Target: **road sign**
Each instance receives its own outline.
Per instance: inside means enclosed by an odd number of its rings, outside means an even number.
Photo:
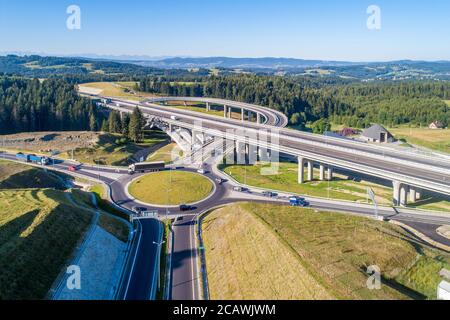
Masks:
[[[158,214],[158,211],[156,210],[152,210],[154,211],[145,211],[138,213],[133,214],[132,216],[132,220],[147,219],[153,218],[157,218]]]

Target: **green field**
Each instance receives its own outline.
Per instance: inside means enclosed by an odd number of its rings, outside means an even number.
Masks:
[[[85,83],[78,86],[80,92],[90,93],[115,98],[121,98],[129,100],[137,101],[141,101],[147,98],[154,96],[148,93],[139,92],[135,92],[134,89],[135,82],[96,82],[94,83]]]
[[[129,190],[130,194],[137,199],[146,203],[160,205],[176,205],[192,203],[196,202],[205,198],[213,191],[213,184],[206,178],[198,174],[178,171],[162,171],[164,172],[153,173],[145,175],[137,179],[130,185]]]
[[[90,148],[79,148],[74,150],[74,158],[78,161],[82,163],[121,166],[126,166],[132,162],[130,158],[137,152],[145,148],[149,148],[165,141],[169,138],[164,133],[159,131],[147,131],[145,139],[142,143],[137,144],[130,141],[122,144],[120,140],[121,136],[113,134],[103,134],[99,136],[99,140],[96,147]],[[66,158],[72,158],[72,152],[68,151],[67,153],[60,155]]]
[[[450,154],[450,130],[446,129],[440,130],[433,130],[426,128],[408,128],[405,127],[401,128],[393,128],[388,130],[394,135],[396,139],[402,139],[406,140],[410,144],[411,144],[427,148],[433,150]]]
[[[315,170],[314,181],[301,184],[298,183],[298,165],[293,163],[280,163],[278,174],[274,175],[261,175],[261,170],[266,165],[258,164],[252,166],[238,165],[220,165],[220,169],[231,176],[239,182],[249,185],[267,189],[271,189],[318,197],[338,199],[362,202],[367,202],[367,187],[372,188],[375,192],[377,201],[381,204],[391,205],[392,193],[391,188],[378,185],[368,181],[362,181],[358,182],[349,180],[347,176],[334,174],[334,181],[318,181],[318,170]]]
[[[410,234],[399,227],[386,223],[359,217],[327,212],[318,212],[308,209],[249,203],[245,203],[216,210],[206,218],[202,226],[205,245],[209,287],[212,299],[436,299],[436,286],[441,280],[438,274],[440,268],[450,268],[450,258],[449,254],[439,250],[432,249],[414,241]],[[382,276],[382,286],[380,290],[368,290],[366,269],[373,265],[379,266]]]
[[[219,168],[239,182],[248,185],[266,189],[270,189],[317,197],[353,201],[367,203],[367,189],[370,188],[374,191],[378,205],[392,206],[392,188],[385,186],[366,180],[335,173],[333,181],[319,181],[319,176],[318,169],[314,169],[314,181],[302,184],[298,184],[298,165],[293,163],[280,163],[279,172],[275,175],[262,175],[260,170],[267,165],[257,164],[252,166],[238,165],[220,165]],[[435,195],[425,195],[422,199],[415,203],[410,203],[409,206],[427,210],[444,211],[450,210],[450,197]]]
[[[68,193],[53,188],[62,188],[60,180],[43,171],[8,162],[0,162],[0,267],[2,271],[0,275],[0,299],[43,299],[66,263],[82,239],[93,217],[92,212],[75,206],[69,197]],[[37,186],[41,189],[31,189]]]

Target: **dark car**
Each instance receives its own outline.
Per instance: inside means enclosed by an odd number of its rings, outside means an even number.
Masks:
[[[194,207],[193,206],[182,204],[184,205],[180,205],[179,209],[181,210],[179,211],[189,211],[194,209]]]
[[[261,193],[263,194],[262,195],[266,197],[272,198],[277,196],[277,194],[273,192],[269,191],[265,191]]]

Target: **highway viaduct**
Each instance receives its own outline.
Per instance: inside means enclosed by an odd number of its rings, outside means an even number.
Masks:
[[[227,155],[227,163],[252,164],[258,161],[277,162],[280,153],[295,157],[298,162],[298,183],[304,183],[313,179],[315,167],[319,169],[319,180],[332,180],[334,169],[342,169],[392,181],[393,191],[393,205],[398,206],[405,206],[420,199],[424,191],[429,191],[450,196],[450,158],[437,155],[426,155],[400,151],[381,145],[377,146],[355,141],[316,135],[285,128],[288,123],[286,116],[281,113],[268,108],[245,103],[209,98],[181,97],[161,97],[146,100],[140,103],[107,98],[105,106],[123,112],[132,112],[137,105],[150,122],[158,123],[170,136],[176,136],[187,144],[185,148],[193,148],[198,138],[200,146],[207,138],[222,139],[224,147],[216,151],[220,152],[234,146],[234,155]],[[211,110],[211,105],[221,105],[224,111],[224,118],[163,105],[171,101],[185,104],[189,102],[204,103],[206,111]],[[241,119],[231,119],[231,109],[241,110]]]

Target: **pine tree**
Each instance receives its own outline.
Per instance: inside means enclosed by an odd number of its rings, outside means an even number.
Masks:
[[[110,112],[108,120],[109,130],[110,133],[121,133],[121,121],[119,112],[113,111],[111,112]]]
[[[137,107],[136,107],[133,112],[130,118],[129,127],[129,137],[132,141],[137,142],[139,142],[143,140],[143,129],[145,125],[145,120],[139,108]]]
[[[103,132],[107,132],[109,131],[109,127],[108,122],[105,118],[102,122],[101,131]]]
[[[90,131],[96,131],[97,129],[97,120],[94,114],[95,113],[91,113],[89,119],[89,123]]]

